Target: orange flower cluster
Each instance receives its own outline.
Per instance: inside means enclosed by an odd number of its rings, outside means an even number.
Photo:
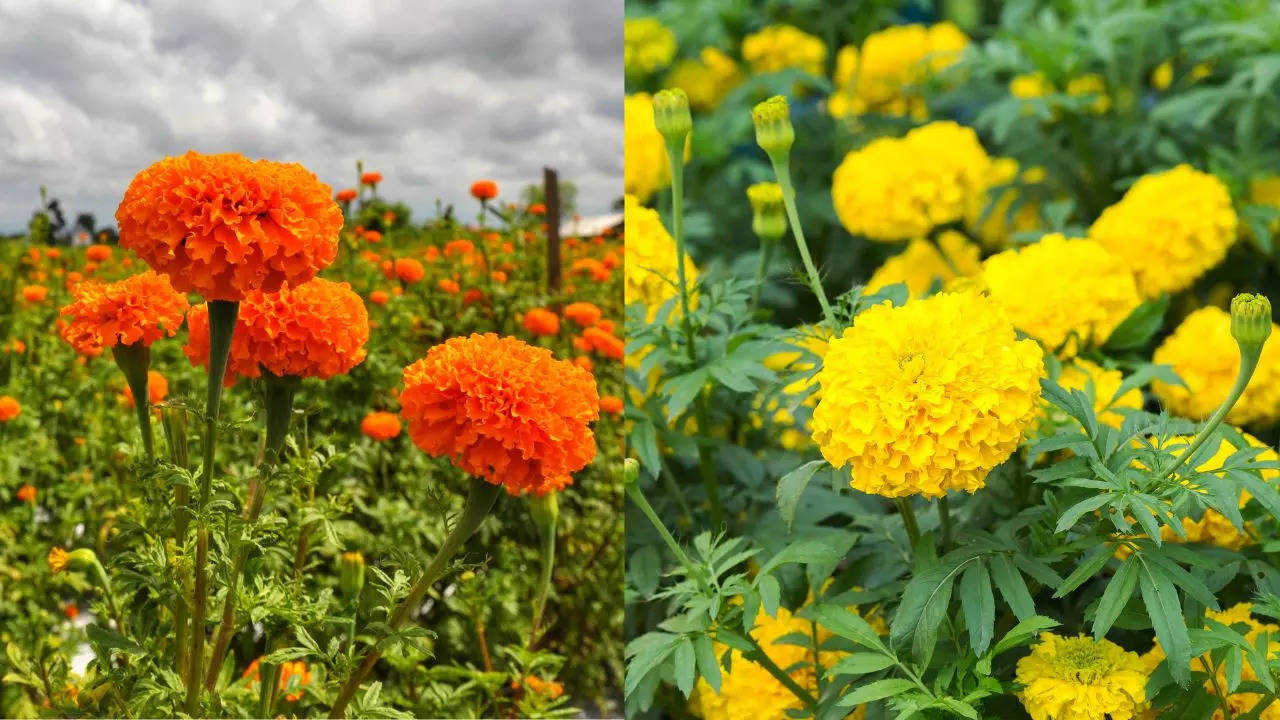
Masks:
[[[375,185],[381,182],[383,178],[382,174],[378,172],[366,172],[361,175],[361,183],[365,185]]]
[[[35,486],[28,483],[21,486],[17,492],[16,497],[20,502],[29,503],[34,503],[37,496],[37,490]]]
[[[345,373],[365,359],[369,328],[367,311],[361,299],[347,284],[316,278],[294,288],[286,287],[276,293],[252,292],[242,301],[229,359],[227,382],[234,382],[235,376],[259,377],[262,368],[275,375],[326,378]],[[193,363],[208,367],[209,349],[209,332],[207,304],[193,308],[188,315],[189,341],[182,351]]]
[[[496,183],[490,180],[481,180],[473,183],[470,188],[471,195],[477,199],[484,200],[488,200],[492,199],[498,195],[498,187]]]
[[[549,350],[534,347],[516,338],[483,333],[451,339],[429,350],[426,357],[404,369],[401,415],[406,419],[413,442],[430,455],[449,457],[455,465],[469,473],[505,487],[513,496],[528,491],[540,495],[571,484],[571,474],[591,462],[597,449],[589,424],[598,418],[599,400],[593,375],[570,363],[555,359]]]
[[[396,277],[402,282],[408,284],[416,283],[422,280],[425,274],[424,268],[420,262],[411,258],[400,258],[395,260],[393,266]]]
[[[301,698],[303,694],[302,688],[311,683],[310,669],[304,661],[286,661],[281,664],[280,681],[280,689],[286,691],[285,700],[291,702],[295,702]],[[259,667],[261,658],[252,661],[244,672],[242,676],[250,685],[261,682]],[[290,692],[290,685],[294,678],[298,679]]]
[[[523,327],[534,335],[547,336],[557,336],[560,329],[560,321],[558,316],[550,310],[543,308],[533,308],[525,313],[522,322]]]
[[[9,422],[16,418],[20,413],[22,408],[19,402],[15,397],[8,395],[4,395],[0,397],[0,422]]]
[[[49,292],[48,288],[42,285],[28,285],[23,288],[22,293],[23,299],[28,303],[39,303],[45,300]]]
[[[338,191],[336,198],[338,202],[343,203],[351,202],[353,200],[357,197],[357,191],[352,188],[347,188]]]
[[[625,344],[623,340],[617,337],[604,324],[597,324],[596,326],[585,328],[581,336],[573,339],[574,346],[584,352],[595,352],[612,359],[621,360],[625,357]]]
[[[555,681],[545,681],[535,675],[531,675],[525,678],[524,683],[533,694],[539,695],[553,699],[557,699],[563,695],[563,685]],[[519,681],[512,681],[513,689],[520,689],[520,685]]]
[[[612,395],[605,395],[600,397],[600,407],[601,411],[607,413],[615,415],[620,415],[624,409],[623,401],[620,397]]]
[[[155,405],[161,402],[166,398],[169,387],[167,379],[160,373],[154,370],[148,370],[148,396],[150,404]],[[133,408],[136,404],[132,389],[126,384],[123,390],[123,396],[128,407]]]
[[[296,286],[306,282],[335,259],[343,218],[329,187],[300,165],[251,160],[239,154],[204,155],[190,151],[183,156],[167,158],[141,171],[131,182],[116,213],[121,245],[134,251],[155,270],[169,275],[174,287],[183,292],[199,292],[207,300],[239,300],[253,290],[276,291],[286,283]]]
[[[383,442],[394,438],[400,434],[402,426],[399,418],[393,413],[381,411],[367,413],[361,423],[361,432],[375,441]]]
[[[168,278],[153,271],[148,271],[113,283],[105,284],[94,281],[81,282],[72,289],[74,301],[61,309],[60,314],[68,319],[61,329],[61,337],[83,355],[96,358],[104,349],[122,345],[140,344],[148,346],[164,335],[173,336],[181,325],[188,306],[187,298],[174,290]]]
[[[112,257],[113,251],[111,247],[106,245],[96,244],[88,247],[85,254],[86,260],[99,263],[109,260]]]
[[[573,302],[564,307],[562,314],[583,328],[594,326],[599,322],[603,314],[600,308],[592,303],[586,302]]]

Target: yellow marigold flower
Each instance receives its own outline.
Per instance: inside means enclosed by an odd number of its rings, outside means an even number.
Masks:
[[[48,554],[47,561],[52,573],[57,574],[66,570],[69,562],[69,554],[64,548],[58,547],[52,547]]]
[[[642,206],[634,196],[626,195],[624,202],[624,218],[626,239],[624,254],[624,301],[628,305],[634,302],[643,302],[648,309],[650,321],[664,302],[679,294],[676,261],[677,250],[673,239],[663,225],[657,211]],[[686,254],[685,261],[686,281],[691,287],[697,277],[697,268]]]
[[[690,710],[694,716],[709,720],[774,720],[787,717],[787,711],[802,708],[800,701],[763,667],[744,658],[739,651],[733,650],[730,655],[729,670],[722,672],[721,690],[717,694],[704,679],[700,678],[690,699]],[[779,607],[775,619],[761,612],[751,634],[775,663],[784,670],[799,665],[790,675],[800,685],[816,695],[816,679],[811,665],[815,658],[810,647],[778,641],[786,635],[802,631],[806,637],[812,632],[812,622],[797,617],[785,608]],[[846,655],[842,652],[824,651],[815,659],[827,667]],[[874,614],[866,619],[881,634],[888,634],[883,620]],[[862,720],[865,716],[865,708],[857,707],[845,720]],[[716,658],[720,658],[729,648],[718,643],[714,649]],[[819,627],[818,640],[821,644],[832,634]]]
[[[952,22],[945,22],[929,27],[917,24],[893,26],[869,35],[860,49],[848,45],[838,52],[834,77],[836,90],[828,104],[829,112],[837,117],[869,111],[888,115],[924,117],[925,107],[919,89],[913,87],[924,81],[930,74],[939,72],[954,64],[969,45],[969,38]]]
[[[701,51],[698,59],[685,59],[677,63],[667,78],[666,86],[682,88],[687,94],[691,106],[700,110],[709,110],[718,106],[725,96],[742,82],[743,76],[736,62],[727,54],[715,47],[705,47]]]
[[[1051,94],[1056,91],[1053,85],[1042,73],[1038,72],[1018,75],[1011,79],[1008,88],[1011,95],[1016,98],[1029,99],[1041,97]]]
[[[992,298],[1001,305],[1016,327],[1040,341],[1045,348],[1065,358],[1072,357],[1085,346],[1101,344],[1110,334],[1140,303],[1134,278],[1122,261],[1093,240],[1068,239],[1056,233],[1044,236],[1038,243],[998,253],[983,263],[982,281]]]
[[[1194,82],[1209,76],[1212,75],[1213,68],[1211,63],[1204,62],[1196,64],[1192,67],[1189,73],[1189,77],[1193,83]]]
[[[1171,365],[1187,387],[1155,381],[1152,386],[1155,393],[1171,412],[1192,419],[1207,418],[1223,402],[1235,380],[1239,366],[1239,352],[1230,331],[1230,315],[1217,307],[1205,307],[1187,316],[1179,326],[1153,353],[1153,363]],[[1236,425],[1269,424],[1280,418],[1280,343],[1272,341],[1264,345],[1257,367],[1244,392],[1227,416],[1227,421]],[[1272,333],[1277,334],[1280,330],[1273,322]]]
[[[880,138],[848,154],[835,172],[832,181],[833,203],[839,218],[848,231],[879,241],[900,241],[926,236],[933,227],[961,220],[974,195],[986,192],[990,160],[973,130],[949,121],[938,121],[913,130],[902,138]]]
[[[1069,80],[1066,89],[1067,94],[1073,97],[1093,96],[1093,101],[1086,107],[1092,114],[1104,114],[1111,108],[1111,99],[1107,92],[1105,81],[1102,76],[1095,73],[1089,73]]]
[[[1173,64],[1171,60],[1166,60],[1158,65],[1152,72],[1150,78],[1150,84],[1156,89],[1161,91],[1166,90],[1171,86],[1173,79]]]
[[[657,18],[645,17],[624,20],[624,70],[629,75],[648,75],[669,64],[676,53],[677,43],[675,33],[661,24]]]
[[[778,24],[765,27],[758,32],[746,36],[742,42],[742,55],[754,73],[760,74],[776,72],[796,67],[812,75],[823,75],[827,52],[827,48],[820,38],[806,33],[791,25]]]
[[[912,297],[921,297],[936,287],[945,287],[948,282],[958,277],[974,275],[981,271],[980,249],[959,232],[948,230],[939,234],[937,243],[923,239],[912,240],[904,251],[886,260],[873,274],[866,286],[866,293],[873,293],[889,285],[902,283],[906,285]]]
[[[1076,358],[1073,363],[1064,367],[1058,379],[1058,384],[1068,390],[1078,389],[1084,391],[1090,381],[1093,383],[1095,395],[1093,411],[1102,423],[1118,428],[1123,424],[1124,416],[1118,409],[1142,410],[1143,400],[1141,391],[1136,388],[1131,389],[1113,402],[1112,398],[1119,389],[1123,381],[1123,373],[1117,369],[1105,369],[1093,362],[1082,358]]]
[[[1221,261],[1236,238],[1238,220],[1226,186],[1215,176],[1183,164],[1167,171],[1144,176],[1135,183],[1118,203],[1107,208],[1089,229],[1089,236],[1123,259],[1135,274],[1143,298],[1153,298],[1164,292],[1176,292],[1189,287],[1201,274]]]
[[[1012,158],[994,158],[990,164],[986,185],[982,192],[973,194],[966,209],[964,221],[967,228],[981,239],[985,247],[992,248],[1001,247],[1007,243],[1012,233],[1033,230],[1041,226],[1040,204],[1035,201],[1023,201],[1013,210],[1020,197],[1018,189],[1007,186],[1017,179],[1024,183],[1036,183],[1044,180],[1045,174],[1043,168],[1035,167],[1019,172],[1019,163]]]
[[[625,96],[624,106],[624,192],[635,196],[641,202],[647,202],[655,191],[669,185],[671,177],[665,142],[655,126],[652,97],[646,92]]]
[[[1032,720],[1133,720],[1147,709],[1146,688],[1147,674],[1141,657],[1105,639],[1097,641],[1085,636],[1063,637],[1050,633],[1043,633],[1029,655],[1019,660],[1016,667],[1016,680],[1025,687],[1018,696]]]
[[[975,292],[943,293],[895,308],[886,303],[862,312],[840,338],[832,341],[818,377],[823,393],[813,417],[814,437],[827,461],[837,468],[851,465],[853,488],[890,498],[918,494],[935,498],[952,489],[972,492],[982,487],[990,470],[1008,458],[1038,414],[1043,367],[1042,352],[1034,340],[1019,340],[999,304]]]

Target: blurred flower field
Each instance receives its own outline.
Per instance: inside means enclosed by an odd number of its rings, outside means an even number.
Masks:
[[[1280,455],[1280,360],[1270,299],[1280,297],[1280,145],[1280,18],[1269,3],[1229,1],[746,3],[641,1],[627,3],[625,120],[627,381],[627,714],[637,718],[1031,718],[1039,720],[1280,718]]]
[[[414,219],[377,172],[358,171],[351,188],[333,190],[301,166],[192,153],[147,167],[122,194],[119,227],[80,247],[50,244],[50,217],[37,210],[27,236],[0,241],[0,639],[0,713],[6,717],[141,716],[573,717],[616,713],[621,684],[622,454],[621,231],[560,239],[561,277],[548,275],[549,211],[543,201],[511,200],[490,180],[471,185],[474,208]]]

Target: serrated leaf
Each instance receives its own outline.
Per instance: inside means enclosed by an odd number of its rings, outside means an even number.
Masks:
[[[891,678],[872,682],[857,688],[853,692],[841,697],[836,703],[839,707],[852,707],[894,696],[916,688],[914,682],[903,679]]]
[[[792,529],[800,498],[808,484],[819,469],[827,464],[825,460],[816,460],[805,464],[786,474],[779,480],[776,491],[776,498],[781,516],[786,525],[788,530]]]

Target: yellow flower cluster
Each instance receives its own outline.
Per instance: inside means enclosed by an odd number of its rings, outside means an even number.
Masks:
[[[1190,314],[1153,354],[1153,363],[1171,365],[1186,387],[1155,381],[1152,385],[1154,392],[1172,413],[1200,420],[1211,415],[1225,399],[1236,378],[1239,366],[1239,352],[1230,331],[1230,314],[1216,307],[1204,307]],[[1273,340],[1264,346],[1256,369],[1246,389],[1227,416],[1227,421],[1237,425],[1269,424],[1280,418],[1280,343]],[[1273,338],[1280,334],[1280,328],[1272,323]]]
[[[1158,65],[1152,72],[1150,78],[1150,83],[1154,89],[1161,90],[1166,90],[1172,85],[1173,77],[1173,65],[1172,61],[1166,60]]]
[[[762,74],[797,68],[814,75],[824,75],[827,49],[822,40],[791,25],[778,24],[766,27],[755,33],[746,36],[742,42],[742,54],[753,73]]]
[[[1203,273],[1220,262],[1236,238],[1238,220],[1226,186],[1214,175],[1198,171],[1184,164],[1167,171],[1144,176],[1130,188],[1119,202],[1106,209],[1090,228],[1089,236],[1123,259],[1134,273],[1144,299],[1187,288]]]
[[[655,191],[668,185],[671,178],[665,143],[655,124],[652,97],[645,92],[625,96],[624,105],[624,192],[634,196],[642,203],[649,201]]]
[[[1032,167],[1020,173],[1017,161],[1011,158],[994,158],[990,164],[986,187],[981,193],[975,193],[970,199],[964,218],[966,227],[983,241],[984,246],[991,248],[1001,247],[1007,243],[1012,233],[1033,230],[1041,226],[1040,206],[1038,202],[1026,200],[1013,209],[1019,198],[1019,191],[1012,187],[997,188],[1008,185],[1016,179],[1028,184],[1042,182],[1045,178],[1044,168]]]
[[[657,211],[642,206],[634,196],[626,195],[624,202],[625,243],[624,258],[624,301],[628,305],[634,302],[643,302],[648,309],[650,321],[663,303],[678,294],[676,250],[675,242],[663,225]],[[691,287],[697,276],[697,268],[686,254],[685,261],[686,281]]]
[[[792,412],[782,405],[782,400],[790,396],[804,396],[803,404],[811,408],[817,405],[821,390],[815,387],[818,379],[812,374],[816,367],[814,362],[798,351],[774,353],[763,360],[764,367],[777,372],[798,374],[802,376],[782,387],[782,398],[775,397],[768,401],[764,409],[766,414],[770,416],[774,425],[783,428],[779,440],[782,447],[793,450],[808,446],[811,441],[808,423],[799,423]],[[821,359],[826,355],[830,337],[815,327],[803,327],[797,329],[790,343],[805,350]]]
[[[921,297],[936,286],[945,287],[949,281],[959,277],[976,275],[981,269],[980,249],[961,233],[948,229],[939,234],[936,243],[925,239],[913,239],[902,252],[886,260],[873,274],[867,283],[865,293],[873,293],[889,285],[901,283],[906,285],[912,297]]]
[[[1133,276],[1121,260],[1094,241],[1085,239],[1068,239],[1056,233],[1047,235],[1034,244],[996,254],[984,262],[981,280],[991,297],[1003,307],[1014,326],[1040,341],[1045,348],[1064,358],[1072,357],[1086,346],[1100,344],[1141,303]]]
[[[1118,428],[1123,424],[1124,415],[1116,410],[1128,409],[1139,410],[1143,407],[1143,398],[1140,389],[1134,388],[1112,402],[1112,398],[1119,389],[1124,379],[1121,371],[1117,369],[1105,369],[1093,362],[1082,358],[1076,358],[1073,363],[1064,367],[1058,379],[1058,384],[1068,390],[1078,389],[1084,392],[1089,382],[1092,382],[1095,392],[1093,409],[1099,421],[1110,426]]]
[[[1014,97],[1022,99],[1030,99],[1042,97],[1053,93],[1055,89],[1052,83],[1039,71],[1032,73],[1018,75],[1011,79],[1008,87],[1010,94]]]
[[[1134,720],[1147,710],[1146,686],[1148,672],[1141,657],[1105,639],[1097,641],[1085,636],[1064,637],[1044,632],[1029,655],[1019,660],[1016,667],[1016,679],[1024,688],[1018,696],[1032,720]]]
[[[969,38],[953,23],[944,22],[928,27],[916,24],[894,26],[871,34],[865,40],[860,50],[853,46],[844,46],[837,54],[834,81],[836,90],[828,101],[828,112],[837,117],[873,112],[889,115],[922,118],[926,115],[925,101],[916,86],[929,76],[955,64],[969,44]]]
[[[743,76],[737,63],[727,54],[715,47],[702,48],[698,59],[687,59],[679,61],[669,75],[665,84],[669,87],[677,87],[685,91],[691,107],[701,110],[709,110],[718,106],[725,96],[742,82]]]
[[[629,75],[648,75],[669,64],[675,55],[677,48],[677,40],[674,32],[662,25],[658,19],[651,17],[628,19],[624,21],[624,70]]]
[[[789,716],[787,711],[803,708],[797,697],[760,665],[745,658],[735,649],[730,656],[730,669],[722,674],[721,690],[717,694],[704,679],[700,678],[690,701],[692,715],[708,720],[775,720]],[[816,694],[816,680],[812,665],[815,659],[810,647],[779,641],[785,636],[798,632],[808,636],[812,631],[811,621],[797,617],[785,608],[779,607],[776,619],[761,613],[751,634],[777,666],[785,670],[801,663],[806,663],[789,673],[796,683]],[[817,662],[828,668],[846,654],[841,652],[825,651],[818,654]],[[888,630],[883,620],[875,613],[866,619],[881,634],[887,634]],[[845,720],[862,720],[865,716],[865,707],[857,707]],[[821,643],[831,636],[829,631],[819,627],[817,640]],[[717,644],[714,650],[718,659],[728,648]]]
[[[949,121],[939,121],[914,129],[902,138],[880,138],[847,155],[835,172],[832,181],[833,203],[840,221],[851,232],[879,241],[900,241],[926,236],[933,227],[960,220],[976,195],[984,193],[988,185],[990,160],[973,130]]]
[[[1093,114],[1104,114],[1111,108],[1111,99],[1107,92],[1105,81],[1099,74],[1091,73],[1069,79],[1066,90],[1068,95],[1074,97],[1090,97],[1094,98],[1085,108]]]
[[[1252,179],[1249,186],[1249,201],[1254,204],[1280,209],[1280,175],[1268,175]],[[1280,233],[1280,218],[1269,223],[1268,229],[1272,237]]]
[[[983,486],[988,472],[1009,457],[1018,445],[1024,431],[1037,418],[1043,369],[1042,352],[1033,340],[1017,340],[1012,325],[995,302],[975,292],[943,293],[895,308],[886,303],[862,312],[840,338],[832,341],[818,377],[823,394],[813,416],[814,437],[827,461],[837,468],[851,465],[854,489],[893,498],[914,494],[937,498],[949,490],[975,491]]]
[[[1280,654],[1280,625],[1260,622],[1252,617],[1252,603],[1239,603],[1222,611],[1206,611],[1206,618],[1228,626],[1242,624],[1248,627],[1244,634],[1247,641],[1255,647],[1263,633],[1269,633],[1270,637],[1265,655],[1271,659]],[[1237,692],[1226,695],[1226,703],[1233,717],[1244,716],[1262,699],[1262,695],[1255,693]],[[1149,673],[1167,658],[1158,640],[1151,650],[1141,658]],[[1204,687],[1207,692],[1217,695],[1218,688],[1228,687],[1225,663],[1221,663],[1214,680],[1206,680]],[[1208,673],[1215,664],[1209,655],[1192,659],[1192,669]],[[1280,720],[1280,705],[1272,703],[1258,716],[1260,720]],[[1258,677],[1249,662],[1242,664],[1240,680],[1244,682],[1257,681]],[[1231,720],[1224,717],[1218,709],[1212,716],[1213,720]]]

